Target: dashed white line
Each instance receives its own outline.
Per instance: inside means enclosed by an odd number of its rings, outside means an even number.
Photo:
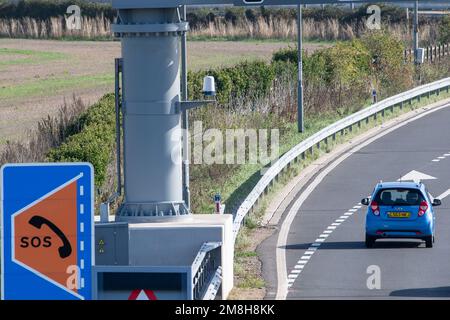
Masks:
[[[287,217],[281,226],[281,230],[277,242],[276,258],[277,262],[278,276],[277,275],[278,284],[277,288],[276,299],[286,299],[289,290],[292,286],[295,280],[289,279],[287,282],[286,271],[286,259],[285,250],[281,249],[282,245],[287,244],[287,236],[293,220],[296,215],[298,210],[305,200],[330,171],[334,169],[337,165],[346,159],[349,155],[344,155],[336,160],[322,172],[319,175],[308,187],[306,191],[302,193],[299,199],[295,202],[293,207],[289,212]],[[448,107],[448,105],[443,105],[424,112],[388,129],[381,134],[367,140],[354,149],[356,151],[391,132],[403,126],[438,110]],[[316,247],[320,246],[324,239],[318,239],[310,245]],[[344,214],[349,217],[354,213],[348,212]],[[439,162],[440,160],[435,161]]]
[[[450,189],[449,189],[443,193],[436,198],[442,200],[445,198],[449,195],[450,195]]]
[[[439,156],[438,159],[445,159],[445,157],[443,156]]]
[[[80,204],[80,214],[84,214],[84,204]]]
[[[80,191],[80,196],[84,196],[84,186],[80,186],[80,190],[79,193]]]
[[[84,241],[80,241],[80,251],[84,251]]]
[[[361,208],[360,203],[355,206],[338,219],[329,226],[319,236],[310,246],[304,253],[303,255],[288,275],[287,282],[287,286],[289,290],[292,287],[295,281],[303,270],[306,265],[317,250],[320,245],[327,239],[336,228],[358,209]]]
[[[84,288],[85,285],[84,278],[81,278],[80,284],[80,288]]]
[[[83,233],[84,231],[84,223],[80,223],[80,232]]]
[[[84,267],[84,259],[80,259],[80,269],[82,269],[83,271]]]
[[[432,162],[439,162],[441,160],[437,159],[433,159]]]

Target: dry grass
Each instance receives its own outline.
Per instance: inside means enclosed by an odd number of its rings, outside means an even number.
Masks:
[[[267,18],[260,17],[253,23],[246,19],[240,20],[235,24],[221,20],[211,22],[205,27],[194,29],[190,32],[190,36],[200,38],[220,38],[243,39],[249,38],[260,39],[286,39],[295,41],[297,37],[297,21],[283,18]],[[343,23],[336,19],[329,19],[321,21],[317,21],[313,19],[303,19],[303,35],[306,40],[324,40],[328,41],[345,40],[349,40],[362,35],[367,32],[367,28],[364,22]],[[406,42],[410,42],[412,38],[411,29],[407,24],[385,24],[384,26],[387,30],[398,38]],[[433,43],[437,41],[439,35],[437,26],[432,24],[425,24],[420,27],[421,38]]]
[[[111,21],[103,16],[98,16],[94,18],[86,17],[81,17],[81,30],[68,30],[66,27],[66,22],[64,17],[54,17],[47,20],[37,20],[29,17],[25,17],[20,19],[0,19],[0,37],[17,38],[32,38],[49,39],[72,38],[94,39],[103,38],[111,38]]]
[[[81,30],[67,30],[64,17],[55,17],[42,21],[27,17],[20,19],[0,19],[0,37],[21,38],[57,39],[66,38],[95,39],[111,39],[111,21],[102,15],[94,18],[82,17]],[[297,34],[297,21],[293,19],[281,18],[267,18],[259,17],[253,22],[246,19],[240,20],[235,24],[228,22],[223,19],[218,19],[205,26],[194,29],[189,33],[190,37],[194,38],[261,39],[296,40]],[[324,40],[328,41],[349,40],[362,35],[367,29],[364,22],[343,23],[336,19],[330,19],[319,21],[309,18],[303,20],[303,35],[306,40]],[[385,24],[384,27],[393,34],[407,43],[411,42],[412,36],[412,28],[403,22],[396,24]],[[421,38],[428,43],[436,43],[439,36],[438,25],[427,23],[420,27]]]
[[[64,105],[59,109],[59,113],[53,116],[48,116],[39,121],[35,130],[28,130],[26,138],[19,141],[7,141],[0,153],[0,165],[7,163],[39,162],[44,161],[49,150],[61,144],[67,137],[81,129],[79,121],[80,114],[86,110],[86,105],[78,98],[74,96],[72,102],[68,103],[64,101]]]

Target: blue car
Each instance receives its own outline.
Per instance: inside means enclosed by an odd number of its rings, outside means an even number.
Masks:
[[[388,238],[407,238],[420,239],[424,240],[427,248],[433,247],[435,231],[435,215],[433,207],[441,205],[440,199],[433,199],[423,183],[407,182],[381,182],[376,185],[371,196],[367,198],[362,199],[361,204],[368,206],[366,218],[366,230],[365,243],[367,248],[372,248],[377,239]]]

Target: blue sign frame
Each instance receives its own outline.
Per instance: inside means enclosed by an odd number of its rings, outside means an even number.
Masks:
[[[90,163],[34,163],[30,164],[6,164],[0,170],[0,191],[1,259],[1,300],[92,300],[93,284],[92,267],[95,263],[93,246],[94,242],[94,170]],[[41,253],[52,255],[58,261],[52,265]],[[40,236],[33,237],[29,230],[35,231]],[[67,269],[61,268],[71,263]],[[70,277],[74,281],[71,286]],[[41,235],[47,233],[47,238]],[[58,267],[58,272],[52,272]],[[54,216],[59,223],[55,223]],[[63,281],[67,276],[67,281]]]

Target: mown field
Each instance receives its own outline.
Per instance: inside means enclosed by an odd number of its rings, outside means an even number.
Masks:
[[[120,43],[111,41],[66,41],[11,39],[0,39],[0,145],[9,139],[19,138],[28,129],[33,129],[37,121],[49,114],[54,114],[65,100],[70,101],[73,95],[81,98],[87,104],[95,103],[104,93],[113,91],[114,71],[114,58],[120,56]],[[222,66],[230,66],[242,61],[259,59],[269,61],[274,51],[293,44],[288,42],[276,41],[249,41],[245,42],[223,41],[196,41],[188,43],[188,56],[189,70],[194,71]],[[318,48],[330,45],[327,43],[312,43],[307,45],[308,51],[313,51]]]

